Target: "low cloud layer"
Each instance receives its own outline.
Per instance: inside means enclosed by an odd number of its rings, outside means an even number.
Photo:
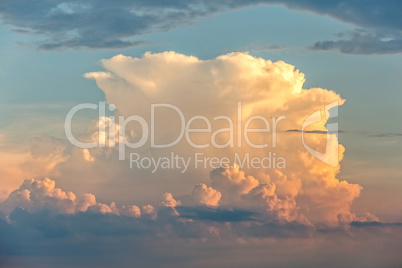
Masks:
[[[368,222],[356,221],[336,227],[325,225],[312,225],[305,222],[276,220],[271,213],[257,212],[252,210],[226,207],[216,207],[217,193],[209,187],[197,185],[191,195],[203,205],[186,205],[168,193],[163,196],[159,207],[145,206],[141,209],[134,205],[118,208],[112,202],[110,206],[96,202],[94,195],[88,194],[77,197],[71,192],[66,192],[56,187],[53,180],[45,178],[25,181],[18,190],[13,191],[7,200],[0,204],[0,210],[5,212],[0,219],[0,260],[3,266],[9,265],[51,267],[55,265],[61,267],[112,266],[129,267],[134,260],[137,265],[163,265],[169,267],[204,266],[203,262],[200,258],[207,258],[210,264],[219,264],[224,267],[253,262],[258,267],[264,267],[267,262],[280,266],[294,267],[314,263],[329,267],[350,266],[378,267],[378,265],[392,267],[398,263],[397,254],[402,235],[401,224],[388,224],[379,222],[374,217]],[[278,248],[287,248],[287,253],[296,256],[300,255],[297,264],[287,259],[274,257]],[[256,186],[250,192],[254,197],[260,193],[260,187]],[[241,258],[225,256],[228,248]],[[271,212],[278,208],[261,204]],[[235,168],[230,168],[229,173],[238,172]],[[367,237],[373,238],[374,243],[367,241]],[[206,200],[214,201],[208,205],[204,204]],[[251,254],[253,259],[243,259]],[[308,247],[308,252],[299,250]],[[387,256],[386,261],[378,256]],[[258,252],[264,248],[264,255]],[[313,256],[310,252],[321,253]],[[334,253],[343,254],[341,258]]]

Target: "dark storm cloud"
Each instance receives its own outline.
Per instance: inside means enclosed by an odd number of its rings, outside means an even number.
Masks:
[[[98,0],[76,1],[45,1],[4,0],[0,2],[0,15],[3,22],[11,26],[14,31],[43,36],[47,39],[36,45],[41,49],[50,50],[68,48],[122,48],[143,45],[148,42],[141,40],[130,40],[146,33],[167,31],[176,27],[189,24],[199,17],[212,15],[216,13],[258,4],[282,4],[290,9],[303,10],[323,15],[327,15],[342,21],[354,24],[364,29],[370,29],[372,34],[364,34],[356,35],[347,40],[324,41],[316,42],[310,49],[317,50],[338,50],[343,53],[363,54],[384,53],[398,53],[402,51],[402,1],[326,1],[306,0],[302,1],[288,0],[279,1],[261,0],[247,1],[243,0],[221,1],[150,1],[140,0],[130,1],[124,0],[114,1]]]

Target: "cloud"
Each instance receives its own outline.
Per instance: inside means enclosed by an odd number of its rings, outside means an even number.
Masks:
[[[244,194],[246,194],[259,185],[259,181],[252,176],[246,176],[244,171],[240,170],[238,165],[234,165],[227,168],[216,169],[211,172],[211,177],[212,185],[225,193],[239,197]],[[230,198],[227,202],[227,203],[232,202]]]
[[[221,198],[222,194],[217,190],[202,183],[195,185],[191,194],[184,196],[179,197],[181,201],[184,205],[199,205],[211,207],[217,207]]]
[[[151,205],[150,204],[142,206],[142,208],[143,214],[148,215],[152,215],[156,213],[154,212],[156,212],[154,207]]]
[[[333,131],[313,130],[304,130],[304,131],[296,129],[289,129],[291,130],[286,130],[286,132],[293,133],[299,133],[310,134],[308,133],[317,134],[327,134],[340,133],[344,133],[346,132],[341,130]]]
[[[176,106],[182,111],[186,122],[193,115],[203,115],[213,123],[211,132],[228,127],[227,122],[214,120],[217,115],[224,115],[236,122],[238,102],[242,105],[242,123],[252,116],[261,115],[268,118],[273,115],[287,117],[277,125],[275,147],[272,135],[253,134],[253,143],[262,144],[268,141],[268,146],[265,150],[253,147],[244,137],[234,137],[230,135],[222,135],[216,143],[223,144],[233,138],[233,145],[222,148],[212,146],[208,135],[191,137],[194,144],[210,143],[209,147],[201,150],[194,148],[184,139],[168,151],[151,149],[149,141],[140,148],[147,157],[152,150],[152,157],[161,157],[170,155],[171,150],[182,157],[194,157],[194,153],[202,152],[204,157],[230,157],[231,165],[227,169],[212,168],[206,164],[198,168],[190,167],[188,172],[193,174],[190,179],[186,174],[174,174],[177,183],[185,184],[205,182],[205,186],[197,186],[192,195],[184,197],[177,196],[184,204],[215,205],[225,206],[229,204],[244,208],[261,210],[271,213],[271,218],[280,220],[321,221],[336,224],[346,217],[355,218],[354,213],[350,212],[351,203],[360,195],[361,186],[336,179],[339,167],[331,167],[309,155],[298,136],[287,135],[288,129],[300,129],[305,119],[314,112],[335,101],[341,105],[344,101],[334,92],[319,88],[303,89],[304,74],[290,65],[281,61],[273,62],[241,53],[231,53],[206,61],[173,52],[166,52],[157,54],[147,53],[141,58],[133,58],[121,55],[102,61],[105,72],[86,74],[88,78],[95,79],[98,86],[104,92],[108,103],[116,105],[119,114],[127,117],[134,114],[142,117],[149,122],[151,104],[168,103]],[[166,109],[155,113],[157,131],[154,132],[156,144],[164,144],[178,136],[178,131],[182,126],[177,114]],[[322,120],[304,130],[310,135],[305,136],[306,142],[310,146],[319,150],[327,143],[327,138],[338,152],[338,156],[327,156],[342,159],[344,148],[338,144],[336,134],[328,132],[325,126],[326,120]],[[242,160],[236,162],[235,153],[241,158],[247,156],[261,158],[266,157],[269,150],[286,159],[286,168],[281,168],[275,165],[268,168],[255,168],[241,164]],[[126,130],[141,137],[143,129],[138,126],[128,126]],[[205,178],[211,169],[210,184]],[[170,199],[165,201],[167,205],[175,207],[174,202],[170,203]],[[221,194],[218,204],[218,194],[214,195],[214,190]],[[126,156],[131,152],[136,151],[127,149]],[[272,164],[276,159],[266,159]],[[193,126],[203,127],[200,123]],[[237,145],[239,138],[242,146]]]
[[[222,192],[223,195],[221,204],[224,206],[230,206],[235,204],[239,207],[246,208],[250,210],[268,212],[271,219],[288,221],[305,220],[304,216],[300,215],[303,218],[299,218],[296,211],[296,202],[293,197],[281,199],[276,195],[276,186],[274,182],[262,183],[252,176],[246,176],[244,172],[240,170],[238,165],[217,169],[211,172],[211,177],[212,185]],[[309,223],[307,219],[305,223]]]
[[[393,54],[402,52],[402,31],[392,34],[384,34],[380,31],[376,31],[371,33],[356,33],[352,35],[350,39],[346,40],[345,39],[335,40],[318,41],[311,46],[310,47],[311,50],[320,51],[338,51],[345,54],[360,54],[364,55],[377,54]]]
[[[2,20],[16,28],[15,30],[44,36],[48,39],[38,44],[38,48],[48,50],[68,48],[123,48],[147,44],[145,40],[130,40],[130,38],[152,32],[159,32],[168,30],[191,21],[196,17],[209,14],[220,7],[217,5],[210,6],[206,4],[186,2],[151,3],[142,0],[130,2],[122,1],[111,3],[107,1],[86,1],[82,2],[72,1],[67,2],[63,1],[45,2],[39,4],[27,3],[20,1],[7,1],[0,3],[0,12]]]
[[[387,256],[387,263],[392,264],[396,262],[396,249],[400,247],[402,231],[400,223],[379,223],[371,214],[369,222],[353,221],[344,226],[332,227],[324,225],[313,225],[295,221],[285,222],[272,219],[261,213],[246,209],[223,207],[201,206],[183,206],[170,194],[164,194],[164,201],[157,210],[157,217],[151,218],[146,215],[155,213],[155,208],[149,205],[145,206],[141,210],[135,205],[118,208],[113,202],[110,206],[96,202],[93,195],[85,194],[74,200],[74,194],[55,187],[55,181],[48,179],[25,181],[18,190],[14,191],[5,202],[0,204],[1,209],[12,204],[16,205],[10,214],[0,216],[0,257],[2,264],[7,265],[51,267],[61,262],[61,267],[77,266],[131,266],[133,261],[142,266],[153,264],[162,264],[174,267],[187,267],[198,263],[198,258],[208,257],[209,261],[223,263],[218,256],[230,250],[231,254],[246,256],[254,252],[253,257],[248,263],[267,263],[268,258],[272,264],[275,253],[269,253],[275,248],[286,248],[288,253],[297,243],[297,248],[308,248],[308,252],[315,252],[314,257],[302,252],[297,253],[304,259],[297,260],[307,264],[316,263],[328,264],[328,254],[339,251],[334,244],[340,244],[348,254],[349,258],[340,258],[341,262],[336,264],[363,266],[361,252],[374,251],[370,263],[379,264],[378,256]],[[260,195],[263,184],[248,191],[254,196]],[[232,261],[232,258],[225,258],[224,264],[230,267],[241,260]],[[213,192],[210,187],[201,184],[195,188],[208,189],[204,192]],[[262,197],[273,195],[274,190],[270,188],[268,194],[264,189]],[[318,259],[316,253],[322,249],[325,257]],[[274,262],[284,265],[284,259],[280,258]],[[257,249],[264,250],[264,254],[256,254]],[[245,253],[250,247],[255,249]],[[211,256],[208,252],[216,252]],[[191,256],[191,261],[185,261]],[[176,261],[171,260],[172,255]]]
[[[344,101],[337,93],[319,88],[303,89],[304,75],[293,66],[281,61],[273,62],[241,53],[232,53],[205,61],[173,52],[155,54],[147,53],[141,58],[133,58],[121,55],[102,61],[104,72],[89,75],[104,92],[108,103],[114,103],[117,108],[116,117],[137,114],[149,120],[150,103],[171,103],[182,109],[186,120],[195,115],[203,115],[213,123],[212,130],[228,127],[227,122],[217,122],[212,119],[219,115],[224,115],[236,122],[238,101],[242,104],[241,125],[251,116],[260,115],[269,118],[273,115],[286,117],[277,127],[277,145],[273,146],[272,136],[265,133],[253,133],[252,140],[255,144],[270,143],[269,148],[253,148],[241,137],[242,146],[218,148],[212,146],[200,150],[191,146],[185,140],[173,148],[158,150],[146,144],[138,150],[126,150],[154,157],[170,155],[172,151],[180,155],[194,157],[194,153],[201,152],[207,157],[228,157],[236,153],[252,157],[266,157],[270,150],[286,159],[286,167],[256,168],[239,163],[215,167],[193,166],[185,173],[169,170],[154,174],[148,170],[129,169],[124,161],[118,161],[117,148],[89,148],[86,162],[84,150],[67,145],[63,140],[45,137],[34,140],[32,148],[32,157],[49,169],[39,169],[56,175],[56,179],[40,178],[36,169],[33,178],[27,180],[0,205],[2,212],[0,224],[1,247],[11,247],[4,255],[9,256],[17,248],[25,250],[20,256],[70,257],[66,254],[81,252],[81,256],[116,256],[120,254],[132,261],[133,255],[145,263],[150,263],[158,252],[175,253],[178,259],[183,259],[182,253],[175,252],[179,241],[193,249],[205,244],[223,243],[220,253],[230,245],[237,250],[252,245],[265,251],[260,260],[266,266],[266,251],[276,245],[286,246],[284,239],[299,244],[300,248],[319,249],[325,246],[322,241],[331,241],[335,238],[354,236],[340,241],[348,247],[356,241],[356,234],[365,240],[372,230],[366,231],[371,224],[379,237],[387,233],[399,239],[400,225],[378,225],[379,219],[373,215],[352,211],[351,206],[360,193],[362,187],[337,178],[341,166],[332,167],[316,159],[305,150],[298,135],[289,135],[288,129],[300,129],[306,117],[337,100],[340,106]],[[159,129],[155,138],[157,143],[162,143],[175,136],[180,124],[168,110],[157,114],[156,124]],[[325,118],[307,129],[306,143],[318,150],[326,145],[328,135],[332,144],[338,145],[335,134],[327,133]],[[141,178],[153,180],[149,187],[162,189],[163,193],[149,192],[144,185],[140,189],[153,206],[142,200],[134,206],[132,199],[136,198],[131,181],[147,181]],[[110,120],[103,118],[92,123],[83,141],[100,140],[95,129],[100,124],[111,127]],[[102,186],[112,195],[92,194],[82,190],[87,181]],[[126,128],[132,138],[142,135],[142,131],[137,124]],[[198,144],[210,141],[210,137],[200,136],[192,140]],[[219,144],[224,144],[231,135],[219,136]],[[122,202],[122,189],[126,190],[128,202]],[[56,187],[56,181],[72,191],[67,191]],[[344,148],[339,144],[339,159],[343,157]],[[59,160],[53,164],[51,155]],[[400,245],[400,240],[395,240],[394,245]],[[107,203],[96,200],[108,199]],[[124,188],[119,188],[120,181]]]
[[[88,193],[77,196],[71,192],[67,192],[55,187],[55,181],[48,178],[43,178],[41,179],[26,179],[18,189],[10,193],[7,199],[0,203],[0,211],[9,214],[17,208],[21,208],[29,212],[37,213],[41,211],[47,211],[53,214],[74,214],[89,211],[105,214],[111,214],[135,217],[141,217],[141,211],[139,207],[134,205],[124,206],[118,208],[114,202],[109,205],[98,203],[94,195]],[[149,205],[144,207],[145,213],[149,214],[153,213],[152,206]]]
[[[267,0],[253,1],[235,0],[226,2],[196,1],[152,2],[139,0],[135,1],[116,1],[112,3],[106,0],[98,1],[62,1],[42,2],[38,4],[7,0],[0,3],[0,14],[4,23],[12,26],[14,31],[22,33],[44,36],[46,39],[37,44],[38,48],[47,50],[71,48],[124,48],[133,46],[146,45],[148,41],[131,39],[148,33],[168,31],[177,27],[190,24],[197,18],[246,7],[261,4],[279,4],[284,5],[290,9],[310,11],[320,15],[328,15],[339,20],[368,29],[378,30],[374,37],[364,36],[350,40],[317,42],[312,48],[318,50],[339,48],[341,52],[362,54],[381,53],[399,53],[402,23],[400,19],[400,1],[389,1],[385,4],[378,1],[335,1],[327,2],[319,1]],[[381,35],[388,34],[396,40],[390,41],[381,41]],[[278,47],[266,47],[271,50]]]
[[[401,137],[402,133],[384,133],[370,134],[369,132],[363,131],[359,131],[339,130],[334,131],[326,130],[328,131],[316,130],[302,130],[304,131],[297,129],[288,129],[290,130],[286,130],[286,132],[291,133],[297,133],[310,134],[308,133],[315,134],[323,134],[323,135],[339,133],[340,134],[356,134],[363,135],[368,137],[381,138],[388,138]]]
[[[21,169],[26,171],[30,173],[30,176],[39,176],[51,176],[55,174],[50,173],[61,163],[65,162],[70,158],[71,154],[71,147],[67,140],[62,138],[58,138],[46,135],[41,135],[41,136],[32,138],[30,142],[30,148],[31,158],[24,161],[21,165]]]
[[[163,206],[167,207],[171,207],[173,208],[181,204],[181,202],[174,199],[171,193],[166,193],[162,196],[164,197],[164,201],[162,203]]]
[[[347,54],[360,54],[364,55],[375,54],[393,54],[402,52],[401,46],[402,42],[402,23],[400,10],[402,6],[400,1],[391,1],[386,4],[376,1],[332,1],[328,2],[324,1],[304,1],[300,2],[292,1],[277,1],[277,3],[282,3],[291,9],[298,9],[310,11],[322,15],[328,15],[344,22],[351,23],[357,26],[358,30],[352,33],[340,34],[341,40],[326,40],[316,42],[308,48],[314,51],[337,51]],[[350,39],[341,39],[346,35]]]
[[[391,1],[386,5],[380,2],[374,1],[358,2],[342,1],[344,0],[327,2],[318,1],[306,1],[301,1],[303,2],[295,1],[275,1],[278,3],[282,2],[283,3],[290,8],[306,10],[312,11],[318,14],[323,14],[328,15],[343,21],[352,23],[360,26],[364,26],[376,28],[389,28],[395,30],[400,30],[402,26],[402,22],[399,16],[398,8],[401,7],[401,3],[396,0]]]
[[[98,218],[105,214],[109,218],[113,218],[118,222],[125,221],[125,217],[138,218],[135,229],[147,229],[151,227],[152,234],[157,234],[160,228],[165,228],[166,225],[174,225],[173,232],[177,234],[184,232],[191,236],[198,236],[197,232],[204,232],[201,230],[211,228],[210,224],[205,225],[196,221],[207,221],[220,223],[246,221],[272,221],[272,219],[251,210],[239,209],[237,204],[227,204],[225,208],[217,208],[221,193],[203,184],[196,185],[190,196],[197,202],[191,206],[182,206],[181,201],[175,199],[171,193],[165,193],[160,207],[156,209],[150,205],[143,206],[141,210],[138,206],[132,205],[119,207],[113,202],[109,205],[97,202],[95,196],[91,194],[83,194],[77,197],[74,193],[65,191],[55,187],[55,181],[47,178],[42,179],[27,179],[17,190],[13,191],[5,201],[0,204],[0,210],[5,213],[3,217],[8,220],[11,225],[17,223],[37,228],[47,236],[67,236],[78,230],[70,230],[70,225],[65,225],[63,221],[77,220],[81,218]],[[47,218],[53,222],[51,230],[37,223]],[[190,226],[180,226],[184,223],[181,219],[189,219]],[[145,226],[150,224],[149,220],[153,221],[152,226]],[[197,233],[190,234],[191,230]],[[182,228],[188,228],[187,232]]]
[[[2,210],[10,212],[16,207],[20,207],[28,209],[30,211],[34,211],[41,210],[45,208],[58,213],[68,214],[75,213],[76,207],[75,200],[76,202],[76,196],[71,192],[65,192],[58,188],[55,188],[55,181],[45,178],[41,180],[28,179],[24,181],[20,188],[12,192],[6,200],[2,204]],[[80,199],[80,208],[84,207],[87,205]],[[90,198],[83,198],[90,202]]]
[[[306,224],[321,222],[334,225],[343,224],[359,218],[350,209],[353,202],[360,194],[362,187],[337,178],[340,166],[332,167],[316,159],[306,151],[298,135],[291,135],[287,132],[300,129],[306,118],[329,103],[336,101],[341,105],[344,101],[337,93],[319,88],[303,89],[305,75],[291,65],[281,61],[273,62],[241,53],[231,53],[204,61],[194,57],[171,52],[154,54],[148,52],[141,58],[133,58],[121,55],[101,61],[105,71],[86,74],[87,78],[94,79],[104,93],[109,104],[115,104],[117,108],[115,118],[136,114],[150,121],[150,104],[167,103],[180,107],[187,122],[193,115],[203,115],[213,123],[211,132],[229,127],[226,120],[213,120],[217,116],[225,116],[243,127],[248,118],[257,115],[267,118],[283,116],[287,117],[277,124],[276,141],[272,133],[267,134],[255,133],[249,135],[254,144],[268,143],[268,148],[254,148],[243,135],[223,133],[216,138],[217,144],[225,144],[229,139],[233,139],[233,145],[220,148],[211,145],[201,150],[190,145],[186,139],[168,150],[151,148],[149,141],[137,151],[127,148],[126,157],[133,151],[147,157],[170,157],[172,152],[184,158],[193,158],[187,171],[183,173],[172,170],[159,170],[155,173],[135,167],[131,169],[128,162],[118,160],[119,146],[123,138],[136,139],[143,134],[142,128],[135,124],[127,125],[125,131],[114,137],[115,148],[109,146],[108,128],[120,130],[120,124],[107,117],[101,117],[89,126],[87,135],[80,135],[79,139],[86,142],[97,141],[106,146],[102,148],[80,149],[69,144],[66,140],[43,136],[32,140],[32,159],[24,164],[26,170],[34,171],[28,184],[8,197],[9,211],[20,205],[33,212],[37,207],[47,206],[53,211],[74,213],[88,211],[121,215],[156,217],[157,209],[150,207],[142,207],[144,201],[157,205],[164,192],[163,206],[173,208],[176,214],[179,206],[202,206],[243,209],[261,213],[269,219],[286,222],[296,221]],[[176,136],[182,125],[176,114],[169,111],[156,112],[155,142],[162,145]],[[327,120],[323,119],[306,130],[305,142],[311,147],[321,150],[328,141],[337,148],[341,161],[344,149],[337,141],[335,134],[329,132],[325,126]],[[62,192],[62,196],[54,196],[55,187],[50,181],[49,191],[42,194],[42,199],[32,200],[31,188],[46,176],[52,177],[80,195]],[[201,153],[205,159],[228,157],[230,164],[224,167],[213,167],[207,162],[194,166],[195,153]],[[264,158],[269,167],[254,167],[243,163],[246,156],[250,159]],[[211,143],[211,134],[190,137],[197,144]],[[275,154],[283,158],[287,164],[281,168],[273,163],[278,159],[267,156]],[[81,195],[87,191],[109,200],[108,204],[97,202],[94,195]],[[242,108],[241,118],[237,118],[239,100]],[[120,206],[115,205],[134,202],[142,205]],[[154,182],[159,185],[159,191],[152,191]],[[106,132],[98,133],[99,126],[105,127]],[[204,127],[196,122],[193,127]],[[54,202],[46,201],[54,197]],[[252,127],[262,127],[258,124]]]
[[[228,209],[205,207],[180,207],[177,209],[181,217],[196,220],[210,221],[223,222],[230,222],[249,221],[253,221],[256,219],[253,217],[258,215],[258,213],[247,210],[233,209]]]
[[[261,52],[273,52],[282,51],[288,49],[289,47],[285,45],[273,44],[267,44],[269,45],[259,46],[253,46],[250,48],[246,48],[240,50],[242,51]]]
[[[402,133],[382,133],[378,134],[374,134],[368,136],[370,137],[386,138],[398,137],[402,137]]]

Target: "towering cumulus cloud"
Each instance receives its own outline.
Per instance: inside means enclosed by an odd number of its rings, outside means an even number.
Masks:
[[[341,105],[344,101],[334,92],[319,88],[303,89],[304,74],[291,65],[281,61],[274,62],[242,53],[230,53],[211,60],[204,60],[172,52],[157,53],[146,53],[141,59],[119,55],[101,62],[105,71],[84,74],[86,78],[93,79],[105,94],[107,103],[116,105],[119,115],[126,117],[139,114],[147,122],[153,122],[153,128],[145,130],[137,123],[127,124],[125,128],[127,137],[133,142],[145,137],[146,141],[140,148],[124,152],[127,158],[131,152],[154,157],[168,156],[171,152],[196,161],[186,171],[191,172],[192,176],[178,175],[183,183],[204,182],[212,186],[201,184],[196,186],[191,196],[185,196],[183,201],[212,206],[230,206],[264,210],[276,219],[290,221],[298,219],[331,224],[355,220],[356,216],[349,210],[354,199],[360,195],[361,186],[336,179],[340,166],[333,167],[317,159],[306,150],[301,141],[301,134],[308,147],[321,152],[330,145],[332,150],[326,152],[326,157],[342,159],[344,148],[338,144],[335,134],[327,133],[326,124],[329,112],[322,109],[329,104]],[[306,119],[317,111],[324,116],[305,129],[305,133],[290,130],[301,130]],[[230,159],[225,166],[213,166],[209,160],[214,157]],[[180,133],[186,125],[194,129],[206,129],[205,133]],[[151,143],[153,138],[154,145],[163,145],[178,141],[167,148],[155,148]],[[260,164],[251,163],[253,158],[264,159]],[[212,169],[210,180],[205,178]],[[263,131],[247,131],[247,129],[259,129]]]
[[[364,210],[354,213],[350,207],[363,187],[337,178],[340,167],[332,161],[342,159],[344,150],[327,121],[328,116],[336,114],[334,108],[344,102],[335,92],[319,88],[303,89],[304,75],[289,64],[280,61],[274,62],[240,53],[231,53],[208,61],[171,52],[157,54],[147,53],[140,59],[120,55],[102,62],[105,72],[87,73],[85,77],[94,79],[105,95],[107,103],[115,105],[114,114],[93,120],[86,133],[76,134],[82,142],[98,142],[97,148],[79,148],[66,141],[45,136],[33,139],[30,158],[23,165],[30,176],[0,204],[0,262],[3,256],[47,256],[62,256],[69,259],[65,252],[79,252],[84,256],[92,256],[88,266],[132,266],[133,261],[140,266],[163,266],[172,267],[205,266],[204,259],[213,260],[212,266],[248,266],[251,257],[264,268],[268,262],[274,266],[311,266],[311,262],[323,267],[354,266],[356,260],[365,267],[397,267],[401,238],[400,223],[385,223]],[[203,129],[200,134],[187,130]],[[137,148],[129,148],[133,144],[142,144]],[[283,258],[285,253],[295,257]],[[115,258],[116,251],[123,258]]]

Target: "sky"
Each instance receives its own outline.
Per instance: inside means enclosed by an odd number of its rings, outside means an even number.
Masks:
[[[311,1],[133,1],[5,1],[0,3],[0,173],[0,267],[245,267],[400,267],[402,244],[402,127],[400,118],[402,93],[402,7],[400,1]]]

